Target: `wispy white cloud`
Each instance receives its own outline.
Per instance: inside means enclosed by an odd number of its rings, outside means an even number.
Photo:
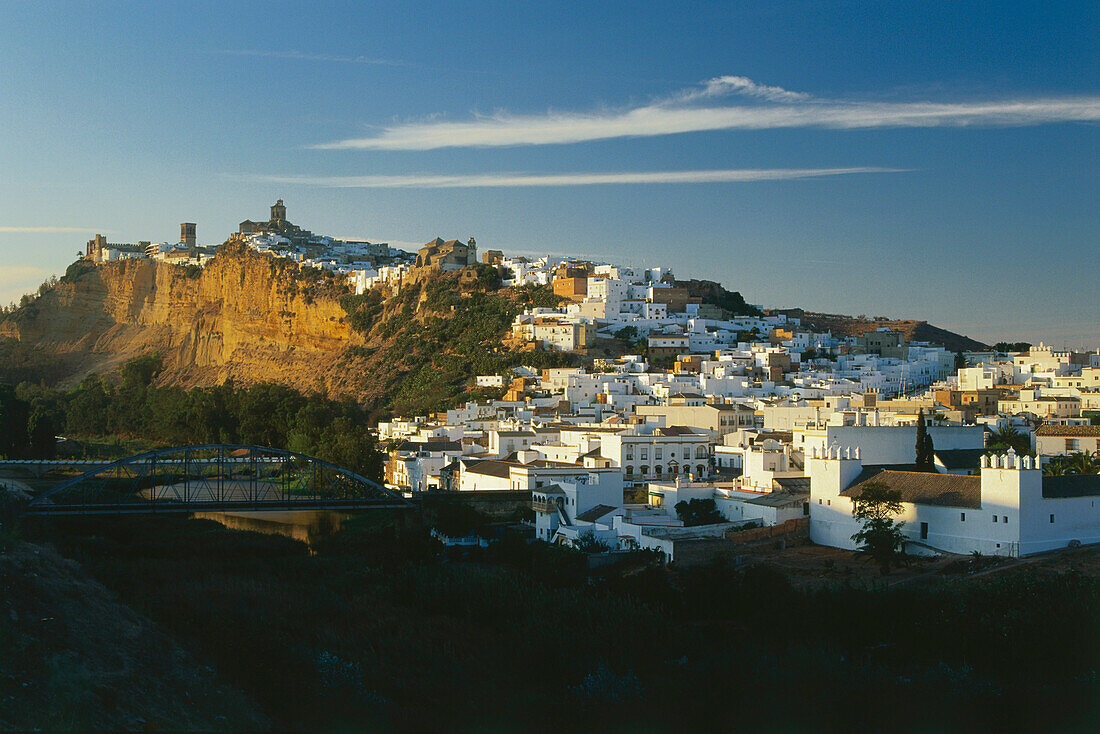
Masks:
[[[552,112],[536,115],[515,115],[504,112],[460,122],[428,120],[390,126],[369,137],[350,138],[312,146],[317,149],[424,150],[453,147],[498,147],[576,143],[617,138],[647,137],[705,131],[810,128],[843,129],[949,127],[1017,127],[1059,122],[1100,121],[1100,96],[1051,97],[954,102],[893,102],[820,99],[774,86],[760,85],[744,77],[722,76],[646,104],[622,110],[594,112]],[[714,99],[731,95],[747,98],[742,104],[713,105]]]
[[[73,227],[51,226],[0,226],[0,233],[67,233],[90,232],[105,234],[109,233],[109,230],[92,227]]]
[[[667,101],[671,103],[687,103],[702,99],[715,98],[735,94],[763,99],[774,102],[793,102],[811,99],[809,94],[790,91],[777,86],[760,85],[743,76],[721,76],[709,80],[700,86],[683,90],[670,96]]]
[[[257,183],[294,184],[333,188],[408,188],[431,189],[461,188],[540,187],[640,184],[666,184],[744,182],[791,180],[840,175],[901,172],[906,169],[874,167],[849,167],[820,169],[745,169],[588,173],[542,174],[514,173],[459,175],[385,175],[339,176],[264,175],[244,176],[244,180]]]

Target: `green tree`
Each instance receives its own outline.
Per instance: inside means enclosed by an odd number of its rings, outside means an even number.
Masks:
[[[713,499],[694,499],[679,502],[674,506],[678,516],[684,523],[688,527],[725,522],[724,516],[719,512]]]
[[[159,354],[145,355],[131,359],[125,363],[121,370],[122,390],[130,390],[148,387],[163,369],[162,359]]]
[[[57,426],[49,410],[43,406],[39,405],[32,409],[27,425],[29,444],[29,454],[32,458],[43,459],[52,459],[56,449],[56,438]]]
[[[579,534],[578,538],[572,545],[573,548],[587,554],[603,553],[611,550],[610,546],[603,541],[596,538],[593,532],[588,532]]]
[[[1031,454],[1030,438],[1011,426],[1007,425],[1002,428],[992,431],[987,438],[986,448],[995,451],[1006,451],[1010,448],[1014,449],[1018,455]]]
[[[919,471],[934,471],[934,448],[933,441],[927,430],[923,409],[920,409],[918,416],[918,420],[916,432],[916,442],[915,446],[916,456],[915,462]]]
[[[637,328],[631,325],[628,325],[614,332],[613,338],[626,342],[632,342],[638,339],[638,334]]]
[[[1064,462],[1054,459],[1041,468],[1044,476],[1063,476],[1068,473]]]
[[[1044,474],[1050,476],[1073,475],[1090,475],[1100,473],[1100,457],[1086,452],[1077,452],[1070,455],[1055,457],[1044,468]]]
[[[13,388],[8,385],[0,385],[0,454],[5,458],[23,458],[27,449],[28,427],[29,412],[27,403],[17,397]]]
[[[1081,475],[1095,474],[1100,473],[1100,458],[1086,452],[1076,452],[1068,457],[1066,462],[1070,473]]]
[[[881,482],[869,482],[864,484],[860,496],[853,500],[852,514],[861,524],[861,529],[850,537],[859,544],[859,550],[879,565],[881,573],[885,575],[889,573],[892,565],[903,555],[904,537],[901,530],[905,522],[898,522],[892,519],[903,511],[900,493]]]

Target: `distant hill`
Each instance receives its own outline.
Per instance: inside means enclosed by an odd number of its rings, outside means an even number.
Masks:
[[[834,314],[811,312],[799,308],[770,310],[769,313],[780,314],[799,319],[802,325],[820,331],[828,331],[837,337],[856,336],[885,327],[903,333],[908,341],[923,341],[941,345],[951,351],[972,351],[988,349],[988,345],[963,335],[948,331],[920,320],[899,320],[879,318],[870,319]]]
[[[687,289],[690,296],[700,298],[703,303],[713,305],[723,309],[731,316],[756,316],[761,315],[759,309],[746,303],[741,293],[727,290],[719,283],[707,280],[690,279],[685,281],[681,280],[674,280],[674,286]]]

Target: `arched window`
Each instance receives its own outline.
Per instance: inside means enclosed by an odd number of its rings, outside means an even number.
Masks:
[[[641,465],[639,469],[639,474],[643,476],[647,475],[649,471],[648,466],[644,465]]]
[[[706,472],[705,466],[701,464],[696,467],[698,476],[704,476]]]
[[[633,466],[628,464],[625,468],[625,475],[630,476],[633,474]]]
[[[696,458],[699,459],[706,458],[707,454],[706,447],[702,446],[699,446],[696,451]]]
[[[654,471],[657,476],[661,476],[663,472],[663,467],[660,465],[656,465]]]

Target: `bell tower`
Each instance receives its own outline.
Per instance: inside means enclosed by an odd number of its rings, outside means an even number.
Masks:
[[[283,223],[286,219],[286,208],[281,198],[275,204],[271,206],[271,220],[276,223]]]

